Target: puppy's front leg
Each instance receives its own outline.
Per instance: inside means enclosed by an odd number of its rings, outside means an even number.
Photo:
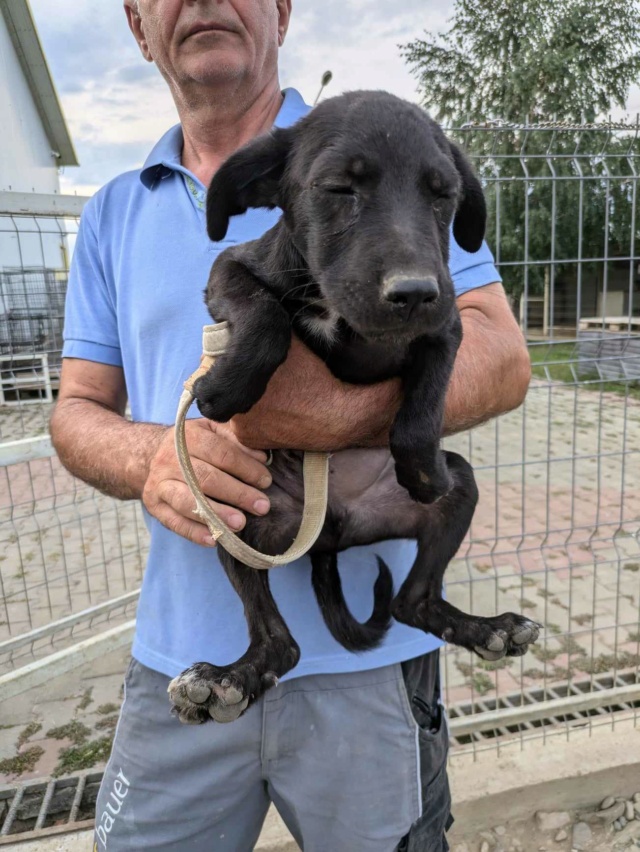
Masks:
[[[217,321],[229,321],[230,343],[226,352],[218,358],[215,366],[194,383],[194,391],[200,412],[203,416],[218,422],[226,422],[236,415],[248,412],[261,398],[273,373],[285,361],[291,342],[291,330],[289,317],[279,301],[249,269],[237,260],[225,258],[223,253],[213,267],[207,293],[207,303],[212,316]]]
[[[403,373],[404,400],[391,429],[390,446],[396,465],[396,473],[399,484],[406,488],[413,499],[423,503],[431,503],[448,493],[452,486],[452,481],[440,443],[443,427],[445,398],[456,354],[462,335],[460,317],[456,315],[453,325],[437,338],[421,338],[413,343]]]

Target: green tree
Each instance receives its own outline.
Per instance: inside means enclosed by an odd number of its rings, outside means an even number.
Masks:
[[[526,272],[529,293],[533,295],[563,278],[575,291],[576,263],[561,264],[562,260],[603,256],[606,243],[609,257],[629,255],[633,199],[629,154],[639,155],[633,139],[586,131],[504,130],[455,134],[466,121],[477,124],[495,120],[530,125],[552,121],[574,124],[592,123],[615,106],[624,108],[631,85],[640,78],[640,3],[636,0],[456,0],[448,31],[437,36],[428,34],[400,48],[418,80],[423,105],[458,138],[475,157],[476,167],[485,180],[490,216],[488,239],[494,248],[499,244],[505,288],[515,297],[522,293]],[[598,264],[582,267],[585,273],[598,276]]]
[[[419,82],[423,103],[438,120],[445,122],[473,121],[497,118],[513,121],[549,120],[555,116],[572,122],[592,121],[615,105],[624,108],[630,87],[640,76],[640,4],[635,0],[456,0],[450,30],[437,36],[429,35],[400,47]]]

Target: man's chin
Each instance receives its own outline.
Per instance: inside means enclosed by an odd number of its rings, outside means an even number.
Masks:
[[[215,87],[244,76],[245,70],[237,61],[235,62],[231,59],[225,62],[225,58],[216,56],[215,62],[210,57],[205,60],[188,64],[185,76],[197,83],[201,85]]]

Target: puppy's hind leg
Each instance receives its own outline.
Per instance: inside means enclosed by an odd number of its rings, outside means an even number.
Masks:
[[[458,550],[470,525],[477,501],[477,489],[471,466],[460,456],[446,451],[447,466],[454,482],[452,490],[437,503],[423,508],[423,523],[419,532],[418,552],[415,563],[392,605],[392,613],[397,620],[435,635],[450,643],[462,646],[478,654],[486,660],[494,661],[505,656],[522,656],[539,636],[540,625],[512,612],[489,618],[465,614],[442,598],[443,577],[447,566]]]
[[[250,646],[244,655],[235,663],[225,666],[216,666],[206,662],[196,663],[172,681],[169,686],[169,693],[180,721],[189,724],[200,724],[207,721],[230,722],[236,719],[269,688],[296,665],[300,656],[299,648],[277,608],[269,587],[268,571],[251,569],[241,564],[221,548],[220,558],[228,576],[243,602],[250,635]]]

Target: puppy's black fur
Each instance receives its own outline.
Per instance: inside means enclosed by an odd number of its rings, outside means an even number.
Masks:
[[[421,109],[382,92],[355,92],[326,101],[296,125],[259,138],[232,156],[214,177],[207,199],[208,232],[213,241],[224,239],[231,217],[254,207],[281,208],[284,212],[278,224],[260,239],[225,250],[214,264],[205,298],[213,319],[230,323],[231,341],[228,350],[195,386],[200,412],[220,423],[248,410],[261,398],[274,371],[286,358],[294,331],[342,381],[361,385],[400,376],[405,397],[391,429],[390,450],[349,450],[332,456],[329,507],[324,529],[311,554],[313,585],[330,633],[349,650],[361,651],[381,643],[392,617],[481,654],[486,659],[523,654],[538,635],[538,626],[516,614],[485,618],[467,616],[441,598],[443,574],[470,526],[478,495],[472,469],[460,455],[440,450],[445,396],[462,332],[448,265],[450,228],[461,248],[473,253],[481,247],[487,214],[482,189],[465,156]],[[299,650],[270,594],[268,572],[249,569],[221,550],[223,566],[244,604],[250,631],[250,649],[237,663],[223,668],[200,662],[172,682],[170,692],[182,721],[231,720],[299,661]],[[417,538],[416,562],[394,600],[390,572],[381,560],[372,617],[364,626],[353,618],[342,596],[336,554],[345,548],[392,538]],[[267,553],[283,552],[295,536],[302,508],[301,452],[275,452],[269,516],[249,519],[242,536],[249,544]]]

